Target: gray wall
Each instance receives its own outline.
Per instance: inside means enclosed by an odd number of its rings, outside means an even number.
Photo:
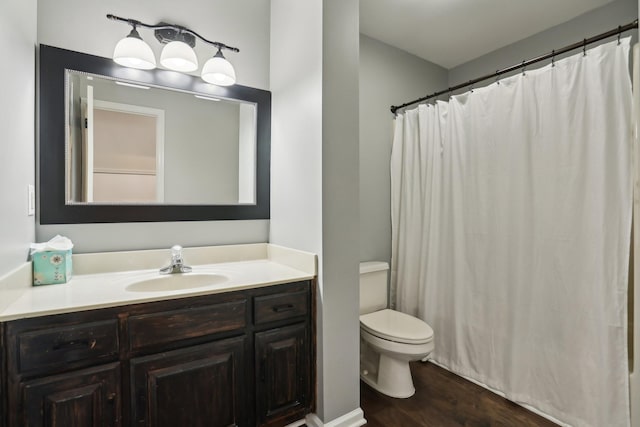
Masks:
[[[359,247],[358,206],[358,0],[272,0],[271,67],[271,87],[273,94],[272,208],[270,240],[274,243],[319,253],[318,341],[318,389],[317,416],[326,423],[359,409],[359,392],[358,251]]]
[[[323,38],[322,159],[323,273],[322,332],[324,376],[322,418],[326,422],[359,408],[359,246],[359,157],[359,0],[323,0]],[[339,396],[335,391],[340,389],[344,396]]]
[[[389,166],[391,152],[393,116],[388,108],[392,105],[397,105],[447,86],[447,70],[413,55],[366,36],[360,34],[360,148],[360,252],[360,259],[364,261],[371,260],[390,261],[391,253],[390,183]]]
[[[50,45],[106,57],[110,57],[118,40],[127,35],[130,29],[127,25],[107,20],[105,16],[110,13],[152,24],[162,21],[184,25],[211,39],[217,40],[240,48],[240,53],[224,53],[236,69],[238,84],[265,89],[269,89],[269,58],[270,0],[236,0],[232,2],[221,0],[191,0],[183,7],[176,7],[176,2],[169,0],[115,0],[107,2],[99,2],[80,0],[39,0],[37,13],[38,19],[38,42]],[[251,221],[227,221],[113,224],[36,225],[36,236],[39,241],[47,240],[59,232],[74,240],[76,253],[87,252],[140,249],[169,247],[174,244],[194,246],[254,242],[267,242],[269,221],[265,220]],[[198,42],[196,48],[201,65],[216,50]],[[152,31],[141,29],[140,34],[152,47],[159,58],[160,46],[154,39]]]
[[[0,82],[2,82],[2,95],[0,99],[0,268],[0,276],[8,272],[27,260],[29,243],[35,240],[34,216],[27,216],[27,186],[34,183],[34,146],[35,74],[36,13],[36,1],[32,0],[0,1],[0,51],[4,57],[0,72]]]
[[[174,107],[179,107],[182,114],[166,109],[165,122],[167,129],[165,141],[165,200],[171,203],[197,204],[201,203],[224,204],[238,204],[239,112],[239,104],[208,101],[182,95],[180,103],[175,103]]]
[[[451,69],[449,73],[449,85],[452,86],[515,64],[527,59],[551,52],[551,50],[556,49],[631,22],[638,17],[638,2],[634,0],[617,0],[602,7],[586,13],[557,26],[507,46]],[[637,32],[632,30],[628,35],[634,34],[634,41],[637,40]]]

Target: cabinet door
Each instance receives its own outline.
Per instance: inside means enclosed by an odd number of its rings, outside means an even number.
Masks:
[[[7,396],[6,389],[7,391],[6,378],[5,346],[4,341],[4,323],[0,323],[0,427],[5,427],[7,420]]]
[[[284,425],[305,415],[307,411],[310,381],[310,368],[308,334],[306,322],[294,325],[256,333],[255,337],[256,359],[256,386],[257,412],[260,425]]]
[[[55,427],[99,427],[116,426],[120,424],[121,416],[120,391],[120,371],[119,362],[98,367],[25,382],[21,384],[21,394],[23,398],[23,413],[17,417],[16,425],[34,427],[46,426]]]
[[[159,426],[220,427],[247,426],[245,378],[245,355],[246,340],[245,336],[242,336],[149,356],[132,359],[130,367],[132,388],[132,418],[136,425]]]

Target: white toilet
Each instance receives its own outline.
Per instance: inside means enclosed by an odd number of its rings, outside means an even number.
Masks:
[[[407,398],[413,395],[415,391],[408,362],[424,359],[434,350],[434,334],[430,326],[418,318],[387,308],[387,272],[389,268],[387,262],[360,262],[360,376],[363,381],[381,393],[396,398]]]

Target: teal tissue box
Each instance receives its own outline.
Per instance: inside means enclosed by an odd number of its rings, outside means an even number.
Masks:
[[[64,251],[47,251],[37,252],[32,254],[33,272],[33,282],[34,286],[52,284],[60,284],[65,283],[71,279],[72,275],[72,250]]]

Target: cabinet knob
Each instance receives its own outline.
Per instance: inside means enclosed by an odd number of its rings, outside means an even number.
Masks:
[[[116,393],[112,393],[114,392],[107,394],[107,399],[109,402],[113,402],[114,401],[116,397]]]

